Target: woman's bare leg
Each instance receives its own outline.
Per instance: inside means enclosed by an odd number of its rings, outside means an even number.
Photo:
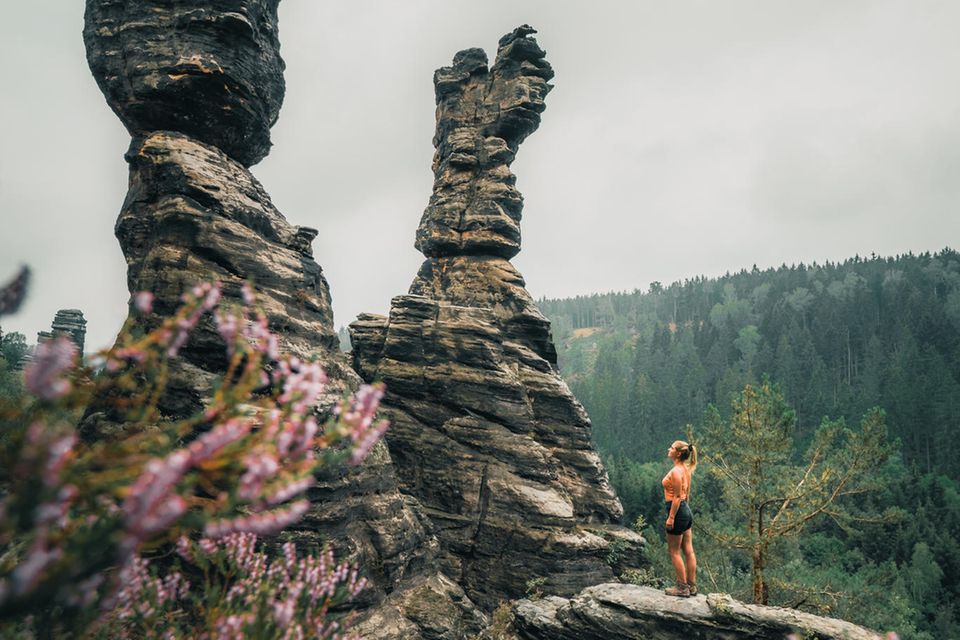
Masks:
[[[683,557],[681,555],[681,543],[683,536],[679,535],[666,534],[670,558],[675,570],[677,583],[682,583],[686,582],[687,569],[684,563]]]
[[[683,555],[685,562],[685,577],[684,581],[693,588],[696,584],[696,573],[697,563],[692,541],[693,535],[692,527],[680,536],[672,536],[681,538],[681,544]],[[677,563],[674,563],[675,568]],[[668,538],[672,537],[668,535]]]

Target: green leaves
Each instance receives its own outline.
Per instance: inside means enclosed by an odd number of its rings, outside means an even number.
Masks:
[[[847,508],[845,497],[861,494],[876,488],[875,475],[895,450],[887,441],[884,412],[872,409],[864,417],[858,430],[849,429],[842,418],[836,421],[825,418],[815,432],[804,457],[800,458],[794,448],[795,414],[776,385],[765,379],[759,386],[747,385],[733,401],[731,418],[724,421],[715,407],[708,409],[704,421],[704,443],[700,451],[711,474],[720,481],[724,501],[733,517],[738,533],[717,535],[719,540],[731,548],[750,549],[752,554],[755,603],[767,603],[768,591],[764,570],[769,560],[768,551],[781,539],[798,535],[814,518],[831,518],[842,527],[861,516]]]

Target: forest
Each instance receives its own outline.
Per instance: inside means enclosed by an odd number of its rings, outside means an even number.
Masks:
[[[631,522],[639,517],[660,577],[671,576],[662,534],[664,514],[660,479],[670,466],[664,454],[673,441],[688,438],[701,445],[704,461],[695,475],[692,501],[703,585],[750,601],[750,554],[724,544],[724,533],[741,527],[711,464],[709,428],[735,423],[734,406],[749,388],[760,386],[785,403],[790,454],[769,464],[768,477],[788,476],[828,429],[841,429],[850,443],[858,437],[857,424],[880,421],[886,430],[889,453],[868,466],[872,481],[836,500],[835,508],[807,521],[796,533],[772,541],[767,567],[770,603],[817,611],[876,628],[897,629],[905,639],[960,637],[956,603],[960,588],[960,460],[953,445],[960,426],[960,254],[948,248],[936,253],[859,257],[832,262],[743,270],[716,278],[698,277],[666,285],[653,281],[647,289],[537,301],[552,323],[561,373],[592,417],[594,438]]]

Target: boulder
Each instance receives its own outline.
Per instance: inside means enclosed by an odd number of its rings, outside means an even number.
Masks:
[[[791,609],[744,604],[725,594],[714,593],[687,598],[670,597],[658,590],[627,584],[612,583],[593,586],[570,598],[549,597],[538,600],[522,600],[515,604],[513,626],[519,640],[669,640],[783,640],[791,633],[808,640],[882,640],[879,634],[848,622],[819,616]]]

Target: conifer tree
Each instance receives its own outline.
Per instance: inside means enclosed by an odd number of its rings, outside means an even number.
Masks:
[[[842,526],[863,517],[856,514],[846,498],[876,489],[876,473],[894,452],[887,440],[884,413],[878,409],[868,411],[857,430],[849,429],[842,419],[834,421],[824,418],[803,458],[799,460],[794,448],[795,415],[776,386],[765,380],[758,386],[747,385],[732,403],[732,416],[724,421],[714,406],[707,411],[702,451],[711,473],[719,480],[723,499],[734,521],[734,527],[714,534],[726,546],[747,551],[751,555],[753,601],[757,604],[768,604],[768,585],[765,575],[772,547],[781,539],[798,535],[814,518],[829,517]]]

